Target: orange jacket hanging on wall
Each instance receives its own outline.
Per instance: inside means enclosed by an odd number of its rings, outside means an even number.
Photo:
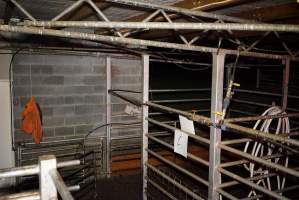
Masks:
[[[22,130],[26,132],[27,133],[32,134],[32,136],[36,144],[39,144],[41,140],[42,136],[42,129],[41,116],[36,102],[34,97],[30,97],[30,98],[24,109],[22,113],[22,120],[23,118],[22,126]]]

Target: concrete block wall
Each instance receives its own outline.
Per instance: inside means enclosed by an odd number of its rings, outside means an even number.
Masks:
[[[111,79],[112,83],[111,85],[112,89],[119,89],[137,91],[142,91],[142,75],[141,77],[142,69],[142,65],[141,60],[135,60],[116,58],[111,58]],[[128,103],[121,99],[117,97],[112,96],[112,120],[111,118],[112,123],[128,123],[126,124],[137,122],[142,122],[137,116],[129,116],[124,112],[125,108]],[[141,126],[134,126],[134,127],[119,129],[112,129],[111,134],[111,138],[116,138],[120,136],[129,135],[141,135]],[[142,100],[142,94],[134,93],[130,93],[122,92],[122,94],[138,99]]]
[[[21,113],[30,96],[35,96],[41,108],[44,133],[43,141],[64,139],[82,137],[90,130],[100,125],[105,124],[105,101],[106,79],[105,56],[100,56],[96,57],[90,56],[54,55],[49,54],[47,55],[28,54],[26,55],[17,55],[14,60],[13,65],[14,95],[14,116],[15,138],[15,142],[31,140],[31,135],[25,133],[20,130],[21,120]],[[116,87],[124,87],[127,85],[130,87],[135,87],[140,84],[140,73],[136,73],[137,68],[141,70],[140,65],[141,63],[139,59],[125,59],[113,58],[113,81],[115,81]],[[117,111],[121,110],[122,103],[116,100],[114,109]],[[101,135],[105,135],[105,129],[99,129],[96,134]],[[126,118],[119,117],[117,121],[126,121]]]

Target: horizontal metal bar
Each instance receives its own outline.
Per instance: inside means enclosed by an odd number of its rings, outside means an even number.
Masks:
[[[148,149],[146,149],[150,155],[151,155],[167,164],[179,171],[186,175],[203,184],[203,185],[207,186],[209,185],[208,181],[207,181],[193,173],[191,173],[191,172],[176,164],[172,162],[160,155],[156,153],[155,152]]]
[[[269,174],[265,174],[257,176],[253,176],[253,177],[246,178],[246,180],[250,181],[254,181],[263,179],[275,176],[277,176],[277,174],[275,173],[271,173]],[[238,181],[228,181],[230,182],[221,183],[218,188],[222,188],[229,187],[240,184]]]
[[[238,144],[252,141],[252,139],[248,138],[244,138],[240,139],[235,139],[229,140],[221,141],[221,144],[225,145]]]
[[[205,116],[199,115],[195,115],[192,113],[184,111],[169,107],[165,106],[150,102],[147,102],[146,104],[151,107],[159,109],[165,111],[178,114],[186,117],[200,123],[208,126],[212,125],[211,119]]]
[[[167,175],[161,171],[157,168],[147,163],[148,164],[146,164],[148,168],[156,173],[174,185],[178,188],[183,191],[187,194],[191,196],[193,198],[199,200],[205,200],[202,197],[198,196],[199,195],[195,193],[188,188],[179,183],[172,178]]]
[[[123,21],[119,22],[89,21],[26,21],[19,24],[27,26],[48,27],[46,28],[53,27],[58,28],[65,27],[92,28],[116,28],[139,29],[161,29],[184,30],[220,30],[243,31],[268,31],[291,32],[299,32],[299,25],[291,24],[262,24],[254,23],[250,24],[232,23],[202,23],[192,22],[194,23],[186,22],[182,23],[156,22],[125,22]]]
[[[146,180],[153,186],[165,195],[170,199],[173,200],[179,200],[176,198],[171,194],[163,188],[153,180],[148,177],[145,177]]]
[[[204,165],[205,166],[209,166],[209,162],[201,158],[196,156],[193,154],[187,152],[187,158],[197,162]],[[166,142],[163,141],[155,137],[151,134],[147,134],[146,136],[150,139],[168,148],[172,150],[174,150],[174,147]]]
[[[152,107],[169,112],[176,113],[185,116],[190,119],[194,121],[198,122],[207,126],[212,126],[210,125],[221,127],[219,126],[229,128],[233,130],[248,134],[249,135],[257,137],[263,137],[261,138],[277,141],[291,145],[293,145],[299,147],[299,141],[285,137],[280,136],[267,133],[261,131],[255,130],[251,128],[245,127],[231,123],[225,122],[222,124],[212,124],[210,118],[204,116],[191,113],[190,113],[176,109],[165,106],[164,106],[150,102],[145,103]],[[175,130],[175,128],[164,124],[157,121],[155,121],[156,124],[172,130]],[[188,135],[193,138],[196,139],[193,134]],[[204,138],[205,141],[202,142],[209,142],[209,140]]]
[[[17,200],[40,200],[40,198],[39,191],[31,191],[29,192],[24,192],[12,194],[7,195],[3,196],[0,197],[0,200],[6,200],[10,199]],[[81,188],[80,187],[79,185],[75,185],[73,186],[69,186],[67,187],[69,191],[77,191]]]
[[[209,88],[203,88],[201,89],[155,89],[149,90],[149,92],[154,93],[165,93],[180,92],[202,92],[211,91],[211,89]]]
[[[166,124],[150,118],[147,118],[147,120],[151,123],[155,124],[162,127],[166,128],[170,130],[179,130],[183,132],[189,136],[190,137],[198,141],[203,143],[208,144],[210,143],[209,139],[207,139],[197,135],[195,135],[186,131],[181,130],[172,126]]]
[[[287,137],[280,136],[269,133],[264,132],[252,129],[252,128],[245,127],[231,123],[225,122],[224,121],[223,125],[228,128],[230,128],[234,130],[240,131],[240,132],[248,134],[252,136],[259,137],[266,139],[282,142],[282,143],[292,145],[299,147],[299,141],[295,139],[291,139]]]
[[[199,99],[175,99],[169,100],[171,99],[161,100],[153,100],[150,102],[155,103],[179,103],[194,102],[198,102],[209,101],[212,99],[208,98],[203,98]]]
[[[287,198],[282,196],[277,193],[271,191],[250,181],[242,177],[230,172],[229,171],[222,168],[219,168],[219,170],[221,173],[226,175],[240,182],[249,186],[266,194],[277,199],[282,200],[290,200]]]
[[[218,53],[220,52],[226,54],[245,56],[261,58],[276,59],[280,59],[278,60],[284,59],[287,55],[279,55],[263,53],[254,52],[242,51],[227,49],[221,49],[210,47],[198,46],[182,44],[165,42],[145,40],[140,39],[124,38],[112,36],[109,36],[94,34],[79,32],[60,30],[56,30],[43,28],[23,27],[7,25],[0,25],[0,31],[9,32],[28,34],[39,35],[54,36],[68,38],[81,39],[93,41],[105,42],[117,44],[130,44],[135,45],[157,47],[175,49],[179,49],[183,50],[204,52],[211,53]],[[299,58],[291,57],[291,60],[299,60]]]
[[[39,173],[39,166],[37,165],[30,165],[26,166],[19,167],[4,169],[0,170],[0,178],[18,177],[21,176],[34,175]],[[58,163],[57,164],[57,168],[61,168],[71,166],[80,165],[80,160],[73,160],[71,161],[66,161]]]
[[[279,114],[275,115],[257,116],[240,117],[234,118],[225,119],[224,122],[240,122],[251,121],[264,120],[269,119],[284,118],[289,117],[287,118],[295,117],[299,117],[299,113],[291,113],[287,114]]]
[[[288,168],[278,164],[276,164],[270,161],[265,160],[261,158],[253,156],[252,155],[236,149],[229,147],[225,145],[219,144],[218,146],[222,149],[240,156],[253,161],[259,163],[268,167],[273,168],[291,175],[294,176],[299,177],[299,172],[295,170]]]

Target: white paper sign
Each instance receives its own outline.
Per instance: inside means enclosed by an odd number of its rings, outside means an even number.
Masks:
[[[181,126],[181,130],[182,130],[195,135],[195,133],[194,124],[192,120],[190,120],[183,116],[179,115],[180,124]]]
[[[179,154],[185,157],[187,157],[188,138],[188,135],[179,130],[175,130],[174,143],[174,152]]]

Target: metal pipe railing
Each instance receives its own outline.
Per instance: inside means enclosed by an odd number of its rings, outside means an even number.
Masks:
[[[197,200],[205,200],[197,194],[192,191],[188,188],[179,183],[175,180],[170,177],[155,167],[147,163],[146,162],[147,167],[151,170],[160,175],[160,176],[168,181],[184,192],[189,195],[193,198]]]
[[[58,174],[57,168],[67,167],[71,166],[80,165],[80,160],[76,160],[68,161],[57,163],[55,156],[51,155],[45,156],[39,156],[39,165],[32,165],[7,169],[0,170],[0,178],[4,178],[15,177],[39,174],[40,182],[39,180],[40,188],[40,193],[36,194],[32,193],[27,193],[25,196],[20,194],[15,194],[15,198],[20,199],[38,199],[49,200],[57,197],[57,189],[63,200],[72,200],[73,198],[59,173]],[[78,186],[74,186],[75,188]]]
[[[0,179],[3,178],[16,177],[23,176],[34,175],[39,173],[40,169],[38,165],[29,165],[27,166],[19,167],[4,169],[0,170]],[[57,164],[57,168],[69,167],[70,166],[80,165],[80,160],[73,160],[71,161],[66,161],[58,163]]]
[[[218,146],[222,149],[240,156],[245,158],[259,163],[268,167],[276,169],[286,173],[294,176],[299,177],[299,172],[295,170],[288,168],[278,164],[276,164],[270,161],[268,161],[259,157],[252,156],[252,155],[236,149],[229,147],[225,145],[219,144]]]
[[[210,143],[209,139],[207,139],[197,135],[195,135],[186,131],[181,130],[172,126],[166,124],[150,118],[147,118],[147,120],[151,123],[155,124],[173,131],[175,130],[179,130],[183,132],[189,136],[190,137],[194,139],[199,142],[206,143],[204,144],[208,144]]]
[[[187,158],[197,162],[204,165],[205,166],[209,166],[209,162],[201,158],[196,156],[193,154],[187,152]],[[155,137],[150,134],[147,134],[147,137],[152,140],[158,143],[163,146],[168,148],[172,150],[174,150],[174,147],[171,145]]]
[[[270,196],[280,200],[289,200],[288,198],[284,197],[279,194],[269,190],[250,181],[236,174],[229,172],[229,171],[222,168],[219,168],[219,171],[223,174],[232,178],[244,184],[245,184]]]
[[[27,192],[23,192],[14,194],[5,195],[0,197],[0,200],[6,200],[10,199],[17,200],[40,200],[40,195],[38,191],[31,191]],[[72,192],[73,191],[77,191],[81,188],[80,187],[79,185],[75,185],[73,186],[68,186],[67,189]]]
[[[155,152],[148,149],[147,148],[147,152],[151,155],[167,164],[171,166],[177,170],[199,182],[206,186],[210,185],[209,184],[207,180],[205,180],[202,178],[193,173],[192,173],[180,166],[168,160],[162,156],[156,153]]]

